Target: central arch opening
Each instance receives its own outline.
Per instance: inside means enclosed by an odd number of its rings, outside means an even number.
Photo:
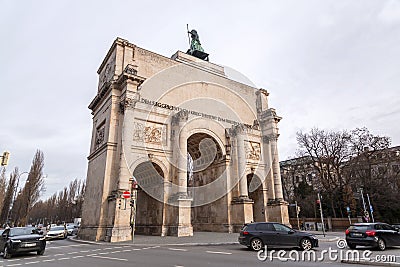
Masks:
[[[218,231],[222,232],[227,231],[228,219],[228,204],[226,192],[227,183],[226,179],[221,177],[227,167],[223,156],[223,152],[218,142],[210,135],[206,133],[195,133],[188,138],[187,142],[188,164],[188,195],[193,198],[191,213],[191,221],[194,231]],[[221,183],[225,193],[216,199],[213,190],[193,190],[208,185],[217,179],[222,179],[226,180]]]
[[[161,235],[163,222],[163,202],[159,201],[163,199],[164,192],[163,190],[164,174],[160,166],[155,163],[150,161],[146,161],[138,165],[134,170],[133,174],[138,183],[136,205],[136,219],[135,234],[157,235]]]

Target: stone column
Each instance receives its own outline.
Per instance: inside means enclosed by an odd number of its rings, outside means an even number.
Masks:
[[[239,198],[244,199],[248,199],[248,188],[247,184],[246,167],[246,155],[244,143],[245,141],[245,129],[241,126],[236,126],[236,132],[237,154],[239,182],[239,186],[240,194]]]
[[[181,111],[174,115],[172,120],[172,124],[174,128],[175,134],[175,144],[173,147],[176,151],[175,155],[176,159],[177,177],[178,191],[175,196],[175,199],[177,207],[177,222],[176,220],[177,226],[176,234],[178,237],[183,236],[193,236],[193,228],[191,224],[191,205],[192,199],[188,197],[187,188],[187,144],[188,134],[184,128],[185,124],[187,123],[188,117],[188,112]]]
[[[275,199],[278,201],[283,201],[283,194],[281,178],[279,162],[279,156],[278,152],[277,143],[278,136],[279,135],[275,134],[269,136],[271,146],[272,162],[272,167],[274,179],[274,183]]]

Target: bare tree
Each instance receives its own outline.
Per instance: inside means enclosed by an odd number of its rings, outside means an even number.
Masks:
[[[26,183],[17,198],[17,202],[19,202],[19,211],[17,214],[17,219],[21,225],[27,225],[29,218],[29,213],[33,206],[39,199],[44,190],[45,190],[44,185],[43,166],[44,168],[44,158],[43,153],[38,149],[33,159]]]
[[[5,198],[5,196],[7,185],[6,176],[5,172],[5,168],[3,168],[0,175],[0,212],[2,209]]]
[[[3,223],[9,223],[8,221],[10,213],[10,207],[14,198],[14,194],[16,189],[17,184],[17,180],[19,177],[19,173],[18,168],[15,168],[13,172],[10,175],[10,176],[4,198],[3,204],[0,215],[0,222]]]
[[[343,204],[340,195],[345,185],[345,181],[341,169],[342,164],[350,157],[349,144],[351,136],[347,131],[326,131],[315,128],[309,133],[297,132],[297,139],[300,149],[300,153],[304,156],[310,157],[314,163],[314,168],[319,178],[323,192],[328,200],[333,217],[337,217],[336,209],[342,212]]]

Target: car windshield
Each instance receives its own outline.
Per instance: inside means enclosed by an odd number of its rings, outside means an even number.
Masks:
[[[369,229],[369,225],[351,225],[349,228],[349,230],[352,230],[365,231]]]
[[[33,234],[35,229],[33,228],[12,228],[11,227],[9,236],[16,236],[25,235],[29,235]]]
[[[69,225],[68,224],[67,229],[74,229],[74,225]]]
[[[55,231],[64,230],[64,226],[54,226],[56,227],[51,227],[50,231]]]

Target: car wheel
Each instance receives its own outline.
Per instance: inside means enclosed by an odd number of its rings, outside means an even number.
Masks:
[[[258,251],[262,249],[263,248],[263,244],[262,240],[258,238],[254,238],[253,240],[252,238],[250,245],[251,249],[255,250],[253,251]]]
[[[3,253],[3,258],[6,259],[10,259],[12,255],[9,253],[9,249],[8,246],[5,246]]]
[[[37,251],[37,255],[44,255],[45,249]]]
[[[377,243],[377,249],[381,251],[384,251],[386,248],[386,244],[384,240],[380,238],[378,238]]]
[[[347,246],[351,249],[355,249],[356,247],[356,245],[354,244],[348,243]]]
[[[312,244],[310,239],[308,238],[303,238],[302,240],[301,238],[300,244],[300,248],[303,250],[307,251],[312,249]]]

